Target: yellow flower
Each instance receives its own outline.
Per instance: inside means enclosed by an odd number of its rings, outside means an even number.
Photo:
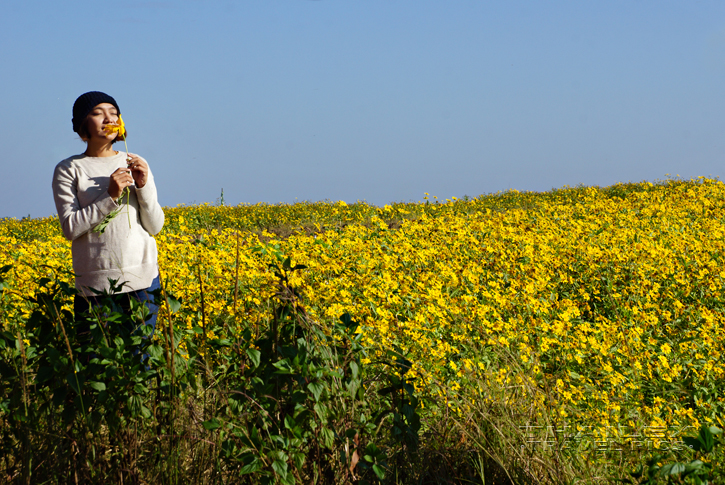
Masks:
[[[117,124],[108,124],[104,126],[104,131],[109,134],[114,133],[118,133],[118,139],[124,141],[125,141],[126,132],[125,125],[120,114],[119,113]]]
[[[664,343],[660,348],[662,352],[664,355],[668,355],[670,354],[672,350],[668,343]]]

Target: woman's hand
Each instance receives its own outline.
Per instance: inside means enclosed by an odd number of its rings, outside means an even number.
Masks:
[[[145,161],[137,155],[129,154],[127,160],[127,165],[130,170],[134,181],[137,188],[143,188],[146,184],[148,179],[149,167]]]
[[[111,174],[109,183],[108,194],[115,200],[120,197],[126,187],[133,185],[134,179],[129,168],[119,168]]]

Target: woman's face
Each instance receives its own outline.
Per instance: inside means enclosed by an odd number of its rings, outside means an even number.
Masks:
[[[105,125],[118,123],[118,111],[115,106],[109,103],[101,103],[93,108],[86,118],[86,124],[87,130],[91,138],[104,138],[110,140],[116,139],[117,133],[106,133],[104,130]]]

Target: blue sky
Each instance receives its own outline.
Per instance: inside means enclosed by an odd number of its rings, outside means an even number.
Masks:
[[[55,213],[50,184],[55,163],[86,148],[71,129],[71,109],[76,96],[90,90],[101,90],[117,98],[129,131],[129,150],[146,158],[155,176],[162,205],[216,202],[223,187],[227,204],[305,200],[365,200],[373,204],[422,200],[425,191],[442,199],[514,189],[543,191],[566,185],[608,185],[619,182],[663,179],[667,176],[723,176],[725,142],[725,3],[712,1],[469,1],[388,0],[126,1],[118,2],[5,0],[0,5],[0,139],[4,176],[0,178],[0,217],[47,216]]]

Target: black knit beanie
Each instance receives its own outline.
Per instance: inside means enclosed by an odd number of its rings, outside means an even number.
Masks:
[[[73,106],[73,114],[72,123],[74,132],[78,133],[81,126],[86,117],[98,104],[105,103],[111,104],[117,109],[120,115],[120,109],[114,98],[102,92],[93,91],[85,93],[78,97]]]

